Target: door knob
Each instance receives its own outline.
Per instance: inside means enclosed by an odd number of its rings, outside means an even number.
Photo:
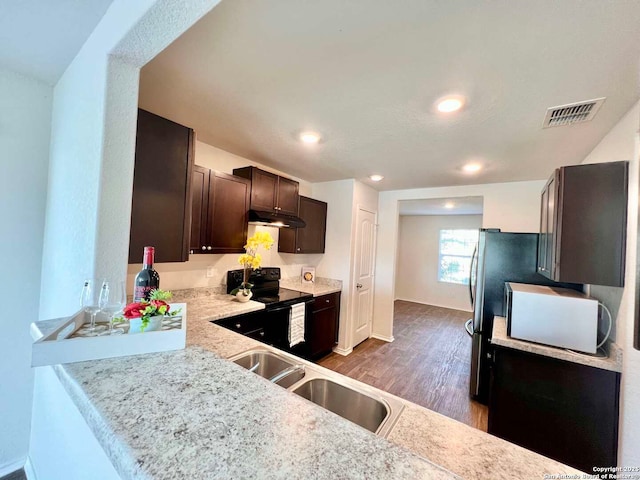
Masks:
[[[202,250],[206,250],[206,246],[202,246]]]
[[[363,287],[363,285],[359,283],[355,286],[359,289]]]
[[[212,247],[210,246],[208,246],[207,249],[207,250],[211,251],[209,250],[212,250]]]

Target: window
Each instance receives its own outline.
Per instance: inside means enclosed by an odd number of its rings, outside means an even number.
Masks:
[[[479,230],[475,229],[456,229],[454,230],[440,230],[439,247],[439,257],[438,280],[443,282],[468,285],[472,255],[478,241]]]

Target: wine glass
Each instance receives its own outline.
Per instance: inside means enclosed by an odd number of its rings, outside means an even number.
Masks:
[[[97,287],[97,282],[94,278],[90,280],[85,280],[81,296],[81,308],[87,313],[91,315],[90,324],[89,328],[87,330],[90,334],[95,335],[98,330],[95,324],[96,314],[100,311],[99,300],[99,290]]]
[[[124,308],[126,301],[126,296],[124,282],[120,281],[105,281],[102,284],[99,299],[99,305],[100,311],[108,315],[109,319],[109,330],[100,335],[111,335],[124,333],[124,330],[120,328],[116,329],[113,328],[114,320],[115,315]]]

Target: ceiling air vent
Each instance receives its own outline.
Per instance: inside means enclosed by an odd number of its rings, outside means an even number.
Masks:
[[[568,125],[589,121],[593,119],[605,100],[605,97],[564,105],[548,108],[545,116],[543,128],[545,128]]]

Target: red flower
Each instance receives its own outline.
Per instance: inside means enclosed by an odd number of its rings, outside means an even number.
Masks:
[[[151,300],[150,304],[157,309],[158,309],[162,306],[166,306],[167,307],[167,311],[169,310],[169,306],[165,301],[161,300]]]
[[[142,303],[131,303],[125,307],[123,313],[124,317],[130,319],[135,318],[139,318],[142,316],[142,312],[146,307],[146,305]]]

